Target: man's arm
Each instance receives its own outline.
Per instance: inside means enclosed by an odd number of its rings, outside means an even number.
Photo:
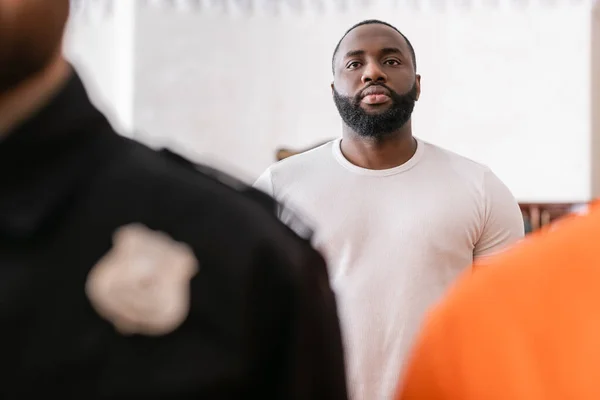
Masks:
[[[524,236],[524,221],[518,203],[506,185],[491,171],[487,170],[484,177],[483,197],[484,201],[484,222],[482,234],[475,246],[474,253],[474,259],[499,253],[517,242]]]

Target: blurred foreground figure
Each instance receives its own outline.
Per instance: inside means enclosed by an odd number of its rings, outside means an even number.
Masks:
[[[480,265],[460,282],[433,312],[422,333],[397,400],[600,400],[600,300],[600,252],[597,247],[600,236],[600,209],[595,205],[590,215],[569,217],[557,226],[533,235],[530,240],[485,265]]]
[[[167,151],[157,152],[115,134],[104,117],[90,103],[80,80],[60,55],[60,44],[68,10],[68,0],[0,0],[0,309],[1,399],[61,398],[66,399],[346,399],[342,350],[335,303],[322,257],[307,242],[278,221],[275,215],[276,204],[267,196],[239,184],[235,188],[222,183],[214,173],[200,172],[190,163]]]

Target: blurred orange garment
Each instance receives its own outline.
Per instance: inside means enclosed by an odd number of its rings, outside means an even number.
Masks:
[[[541,231],[506,253],[477,266],[455,286],[441,304],[432,311],[417,342],[409,365],[401,381],[396,400],[600,400],[600,208],[595,204],[588,215],[568,217],[556,227]]]

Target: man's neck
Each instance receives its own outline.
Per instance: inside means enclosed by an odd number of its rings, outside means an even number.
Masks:
[[[344,130],[341,146],[341,151],[345,158],[353,164],[363,168],[375,170],[380,170],[392,168],[403,164],[412,158],[416,151],[417,145],[416,140],[413,138],[409,121],[402,130],[381,140],[370,138],[366,138],[348,130]]]
[[[71,72],[70,66],[59,54],[52,63],[39,74],[18,85],[18,86],[5,93],[0,93],[0,140],[7,135],[19,125],[47,103],[63,86],[67,82]]]

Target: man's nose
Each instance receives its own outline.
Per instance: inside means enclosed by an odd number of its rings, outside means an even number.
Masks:
[[[381,67],[381,66],[376,63],[372,62],[367,64],[363,71],[364,71],[361,79],[363,84],[376,82],[383,83],[387,82],[387,76]]]

